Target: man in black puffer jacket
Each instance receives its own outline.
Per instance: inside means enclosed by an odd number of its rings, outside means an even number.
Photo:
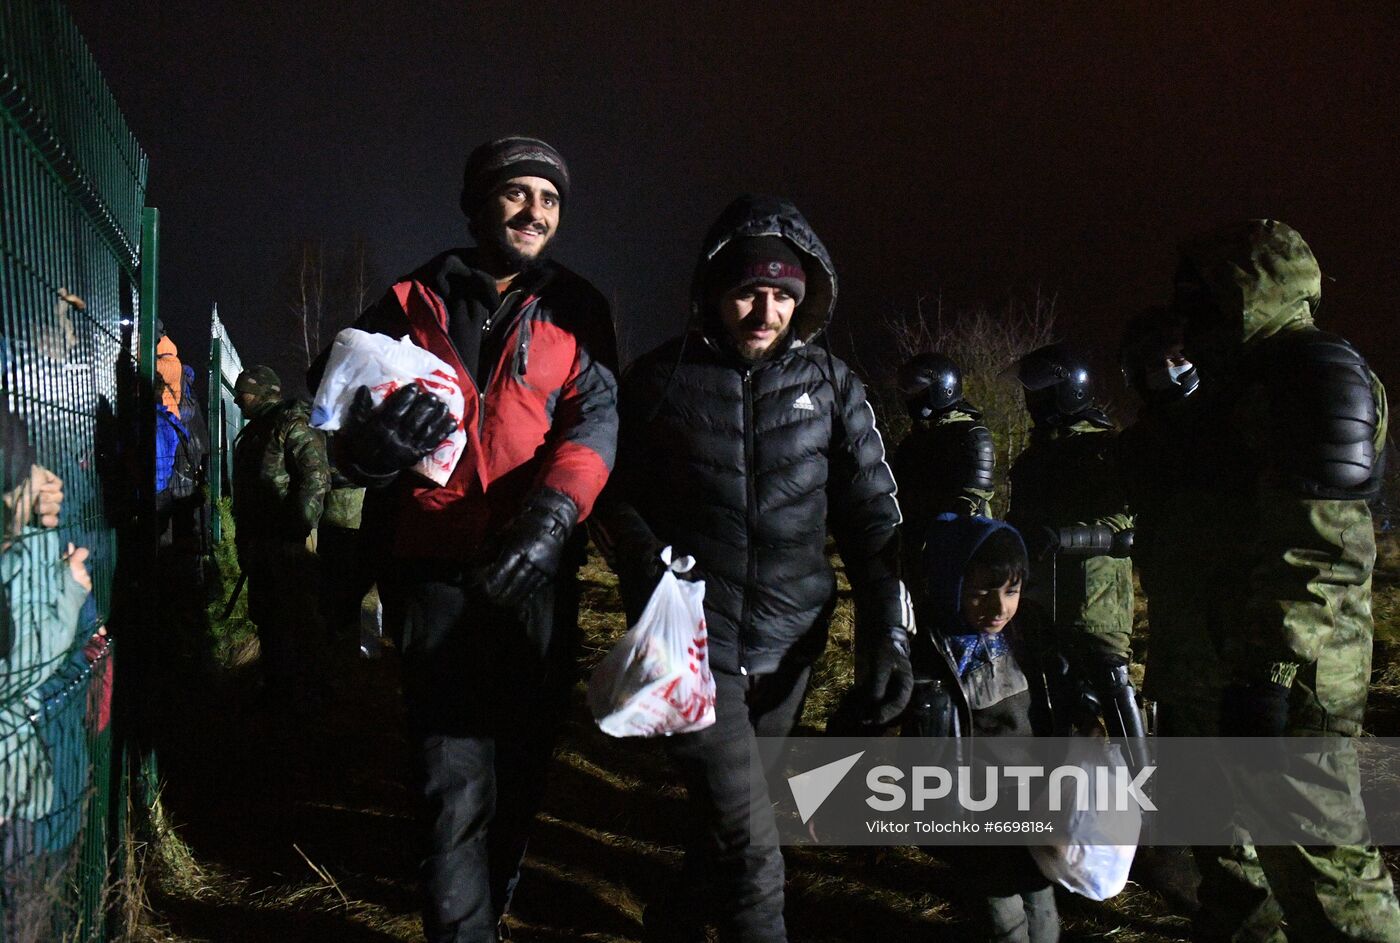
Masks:
[[[837,586],[824,547],[829,524],[855,590],[857,682],[847,701],[857,721],[887,724],[903,709],[913,682],[907,652],[912,613],[898,571],[896,488],[863,386],[846,365],[812,343],[831,317],[837,287],[827,250],[790,202],[743,196],[729,206],[707,236],[691,290],[696,329],[637,360],[621,384],[618,462],[598,512],[596,532],[621,576],[630,616],[635,619],[661,572],[659,552],[667,544],[697,560],[693,578],[704,580],[710,659],[717,686],[716,724],[702,731],[670,737],[665,743],[686,784],[704,835],[687,859],[688,890],[672,901],[705,902],[710,913],[679,913],[677,904],[647,910],[647,930],[652,939],[700,939],[707,918],[719,919],[724,940],[784,941],[783,864],[767,790],[749,780],[755,736],[786,736],[796,726],[812,664],[824,649]]]

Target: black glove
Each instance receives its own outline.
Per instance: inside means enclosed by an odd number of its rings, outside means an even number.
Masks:
[[[387,484],[400,472],[431,452],[451,433],[456,424],[445,403],[435,395],[411,384],[394,391],[375,409],[369,388],[363,385],[357,389],[349,411],[349,421],[345,428],[352,464],[348,471],[351,475],[372,486]]]
[[[554,489],[542,488],[529,498],[522,509],[499,537],[497,556],[482,568],[480,575],[483,590],[498,606],[517,608],[531,595],[556,576],[564,547],[578,519],[578,508],[568,496]]]
[[[1232,683],[1225,688],[1222,696],[1220,726],[1222,733],[1228,736],[1249,737],[1283,737],[1288,725],[1290,689],[1273,681],[1262,681],[1253,683]]]
[[[863,722],[875,725],[886,725],[895,720],[905,709],[914,685],[908,630],[901,626],[893,626],[874,633],[874,639],[865,639],[862,633],[857,634],[855,676],[852,694]]]

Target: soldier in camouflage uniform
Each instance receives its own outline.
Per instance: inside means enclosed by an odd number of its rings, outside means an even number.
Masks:
[[[1185,321],[1185,352],[1201,371],[1201,390],[1189,399],[1182,441],[1191,528],[1176,528],[1162,551],[1184,557],[1211,552],[1189,575],[1197,604],[1189,618],[1201,620],[1212,644],[1205,652],[1183,653],[1182,671],[1193,671],[1220,658],[1224,685],[1218,701],[1220,731],[1227,736],[1277,737],[1283,735],[1349,738],[1361,733],[1372,656],[1371,576],[1376,550],[1367,499],[1378,491],[1387,414],[1384,388],[1349,342],[1313,326],[1322,280],[1314,255],[1296,231],[1277,221],[1255,220],[1207,233],[1183,245],[1173,307]],[[1206,940],[1341,940],[1400,941],[1400,912],[1385,865],[1375,847],[1345,845],[1244,848],[1203,867],[1197,935]],[[1274,802],[1315,810],[1320,834],[1366,834],[1356,769],[1344,746],[1323,760],[1291,755],[1288,777],[1276,775]],[[1249,802],[1248,784],[1236,782],[1237,798]]]
[[[233,444],[233,511],[239,564],[247,579],[249,614],[258,627],[269,694],[284,698],[295,696],[304,667],[298,652],[305,644],[321,645],[323,638],[318,608],[319,573],[313,538],[331,482],[324,434],[309,426],[309,407],[303,401],[282,399],[280,379],[269,367],[258,365],[244,371],[235,382],[236,402],[248,422]]]
[[[1085,358],[1059,342],[1033,351],[1017,362],[1014,373],[1025,389],[1027,408],[1034,423],[1029,446],[1015,461],[1009,473],[1010,501],[1006,520],[1023,533],[1032,561],[1024,602],[1027,616],[1050,626],[1084,690],[1086,711],[1101,714],[1111,735],[1139,737],[1142,726],[1135,692],[1128,679],[1133,606],[1131,551],[1134,525],[1114,460],[1114,424],[1092,400],[1092,383]]]
[[[1180,319],[1163,306],[1130,318],[1119,351],[1125,380],[1141,402],[1136,420],[1116,438],[1116,459],[1135,522],[1133,556],[1147,600],[1149,635],[1144,694],[1157,703],[1160,733],[1167,736],[1217,736],[1218,704],[1225,684],[1217,644],[1206,630],[1205,608],[1199,590],[1203,578],[1228,560],[1216,545],[1196,545],[1191,553],[1180,553],[1181,543],[1198,532],[1199,497],[1188,484],[1187,412],[1201,386],[1197,368],[1183,356]]]

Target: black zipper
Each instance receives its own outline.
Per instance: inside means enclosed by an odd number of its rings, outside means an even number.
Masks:
[[[499,363],[507,353],[506,345],[502,345],[501,352],[489,366],[486,374],[478,384],[478,430],[484,429],[485,421],[486,394]],[[520,293],[520,289],[514,289],[506,293],[497,309],[482,323],[483,338],[491,332],[494,322],[513,302],[516,296]],[[520,312],[516,310],[514,318],[507,320],[504,326],[508,328],[517,319]]]
[[[738,660],[741,673],[747,674],[744,658],[744,640],[750,628],[753,589],[757,584],[757,563],[754,543],[757,520],[757,500],[754,467],[754,451],[755,443],[753,413],[752,368],[745,368],[742,381],[746,495],[746,517],[747,577],[745,583],[738,647]]]

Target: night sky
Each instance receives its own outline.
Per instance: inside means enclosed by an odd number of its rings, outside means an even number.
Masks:
[[[703,231],[730,197],[749,189],[792,197],[830,247],[842,280],[837,341],[923,294],[953,305],[1054,291],[1069,335],[1115,345],[1120,318],[1164,296],[1178,240],[1198,230],[1251,216],[1277,216],[1303,232],[1327,275],[1320,325],[1352,337],[1393,389],[1400,380],[1394,293],[1400,285],[1400,3],[1285,3],[769,4],[254,2],[130,3],[72,0],[67,3],[151,161],[149,202],[162,210],[162,314],[175,340],[201,360],[208,305],[216,300],[245,361],[290,366],[290,330],[276,284],[301,239],[368,238],[385,281],[468,237],[456,204],[464,155],[476,142],[516,131],[544,137],[566,154],[575,181],[555,254],[616,300],[627,354],[635,356],[682,327],[690,272]]]

